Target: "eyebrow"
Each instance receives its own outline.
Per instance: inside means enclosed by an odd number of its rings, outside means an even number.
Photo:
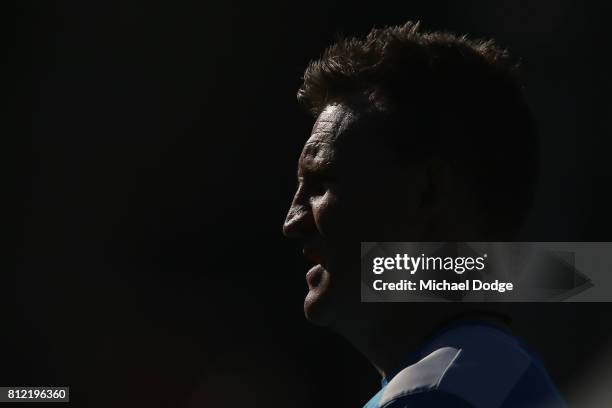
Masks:
[[[329,176],[333,175],[337,166],[326,161],[324,164],[315,164],[310,161],[300,161],[300,163],[298,166],[297,176],[298,180],[304,176],[314,177]]]

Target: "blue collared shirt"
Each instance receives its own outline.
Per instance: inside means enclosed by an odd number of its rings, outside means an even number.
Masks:
[[[436,336],[413,355],[409,364],[399,372],[393,373],[382,380],[382,388],[363,408],[407,408],[430,407],[485,408],[510,408],[514,407],[565,408],[566,405],[545,370],[538,356],[529,350],[510,334],[496,327],[481,322],[465,322],[447,329]]]

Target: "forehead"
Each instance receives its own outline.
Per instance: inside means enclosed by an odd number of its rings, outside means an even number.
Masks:
[[[301,166],[312,165],[320,165],[331,164],[332,161],[337,161],[339,154],[357,146],[359,138],[354,133],[359,117],[355,111],[344,105],[340,104],[336,104],[327,106],[318,117],[314,125],[310,136],[304,146],[300,159]]]
[[[333,105],[328,105],[319,115],[314,125],[308,142],[315,143],[325,141],[323,142],[335,143],[339,142],[340,138],[348,132],[350,128],[354,127],[358,117],[357,113],[343,104],[335,104]]]

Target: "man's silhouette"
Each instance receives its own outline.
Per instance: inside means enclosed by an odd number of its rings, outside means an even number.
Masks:
[[[359,241],[508,241],[514,238],[532,202],[537,173],[538,152],[535,125],[508,54],[490,42],[474,41],[447,33],[427,33],[411,22],[403,26],[372,30],[365,38],[342,38],[308,66],[297,97],[316,117],[312,132],[304,146],[298,162],[298,187],[284,224],[284,235],[301,240],[305,257],[314,265],[306,275],[309,290],[304,303],[305,316],[314,323],[331,329],[350,340],[374,365],[383,378],[383,387],[365,407],[556,407],[564,405],[538,359],[510,334],[502,316],[488,308],[481,310],[459,303],[360,303]]]

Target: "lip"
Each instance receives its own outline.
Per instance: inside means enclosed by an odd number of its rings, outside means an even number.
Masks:
[[[307,272],[306,277],[306,279],[309,289],[312,289],[318,286],[319,286],[323,276],[324,268],[319,264],[318,264],[314,266]]]

